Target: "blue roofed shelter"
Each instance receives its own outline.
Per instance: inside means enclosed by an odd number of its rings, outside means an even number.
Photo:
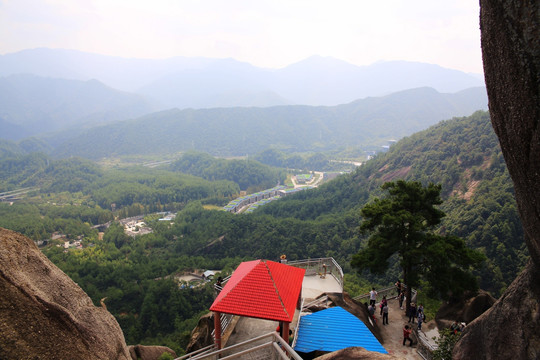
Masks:
[[[341,307],[333,307],[312,314],[308,314],[301,317],[295,346],[294,350],[298,352],[309,353],[313,351],[320,351],[331,352],[343,349],[349,347],[362,347],[367,350],[386,354],[388,353],[362,321]]]

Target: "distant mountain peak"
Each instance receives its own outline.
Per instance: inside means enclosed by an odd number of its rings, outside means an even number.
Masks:
[[[283,69],[287,69],[301,67],[312,67],[331,68],[346,67],[344,68],[351,67],[357,68],[359,67],[343,60],[338,59],[330,56],[313,55],[290,65],[287,66]]]

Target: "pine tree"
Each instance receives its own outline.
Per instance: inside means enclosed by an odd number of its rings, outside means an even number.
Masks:
[[[477,286],[476,280],[470,271],[471,267],[479,265],[484,260],[484,255],[467,247],[463,239],[450,235],[442,235],[434,233],[434,229],[446,214],[435,206],[442,204],[440,194],[442,186],[431,183],[424,188],[420,182],[410,182],[399,180],[395,182],[387,182],[381,187],[388,192],[386,197],[376,199],[361,209],[363,221],[360,227],[361,231],[370,234],[367,246],[352,257],[351,265],[359,270],[367,269],[375,273],[383,273],[389,266],[388,259],[397,253],[403,274],[403,279],[407,287],[407,312],[410,306],[412,287],[418,286],[421,279],[428,280],[433,295],[443,298],[460,294],[466,290],[475,290]]]

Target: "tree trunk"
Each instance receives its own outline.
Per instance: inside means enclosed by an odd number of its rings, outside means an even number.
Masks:
[[[410,307],[412,295],[412,286],[410,286],[409,281],[409,274],[411,273],[411,269],[410,268],[406,269],[404,267],[403,273],[404,283],[406,286],[406,294],[405,292],[406,300],[406,315],[409,316]]]

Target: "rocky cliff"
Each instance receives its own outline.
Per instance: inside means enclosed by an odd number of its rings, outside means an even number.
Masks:
[[[474,321],[465,329],[453,352],[453,359],[540,359],[540,191],[540,94],[540,1],[502,0],[481,0],[480,24],[482,52],[491,119],[495,131],[500,140],[501,148],[514,184],[516,198],[526,237],[527,246],[532,260],[492,308]]]
[[[114,317],[105,309],[95,306],[83,290],[44,256],[30,239],[12,231],[0,227],[0,359],[131,359],[122,331]]]

